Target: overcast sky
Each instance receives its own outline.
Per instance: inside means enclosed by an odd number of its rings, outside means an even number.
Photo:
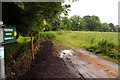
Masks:
[[[69,17],[73,16],[74,15],[78,15],[82,17],[86,15],[94,15],[99,16],[100,19],[102,23],[105,22],[110,23],[114,23],[116,26],[118,23],[118,3],[120,0],[80,0],[78,1],[73,3],[71,2],[66,2],[63,4],[69,4],[67,3],[71,4],[71,9],[70,7],[71,11],[69,13]]]

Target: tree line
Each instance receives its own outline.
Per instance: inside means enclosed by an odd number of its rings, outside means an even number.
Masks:
[[[113,23],[105,23],[107,22],[102,23],[99,18],[99,17],[94,15],[90,16],[91,15],[87,15],[83,17],[82,17],[75,15],[70,18],[66,17],[61,17],[60,20],[61,21],[55,22],[60,25],[58,26],[59,25],[55,25],[53,28],[53,30],[61,30],[59,29],[65,30],[80,31],[93,31],[108,32],[117,32],[119,27],[118,25],[114,25]]]

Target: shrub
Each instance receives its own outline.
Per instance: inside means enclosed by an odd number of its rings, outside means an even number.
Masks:
[[[45,40],[50,39],[54,39],[56,36],[57,35],[53,32],[41,32],[40,34],[40,38],[44,39]]]
[[[102,39],[102,41],[99,41],[98,44],[98,51],[96,52],[105,53],[111,50],[110,48],[109,50],[108,44],[109,44],[107,40]]]
[[[116,51],[112,51],[107,55],[110,57],[114,59],[120,59],[120,53],[119,53]]]
[[[98,44],[98,51],[102,53],[108,53],[112,51],[113,48],[114,50],[115,46],[112,42],[110,42],[104,39],[101,40],[103,41],[99,41]]]
[[[114,49],[116,46],[112,43],[104,39],[100,40],[102,41],[99,41],[97,45],[88,47],[87,49],[86,47],[87,50],[96,54],[100,54],[111,57],[113,59],[119,59],[120,58],[120,54],[118,53],[119,52]]]

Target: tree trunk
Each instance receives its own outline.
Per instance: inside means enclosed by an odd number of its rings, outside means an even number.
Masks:
[[[34,61],[34,45],[33,44],[32,33],[30,34],[31,42],[31,50],[32,58]]]

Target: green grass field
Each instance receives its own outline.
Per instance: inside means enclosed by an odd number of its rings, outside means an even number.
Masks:
[[[57,33],[57,38],[56,36],[55,42],[57,42],[65,46],[78,47],[84,47],[82,48],[87,47],[88,47],[92,45],[96,45],[97,43],[103,39],[105,39],[109,41],[115,43],[113,44],[118,45],[118,33],[116,32],[97,32],[83,31],[58,31],[54,33]]]

